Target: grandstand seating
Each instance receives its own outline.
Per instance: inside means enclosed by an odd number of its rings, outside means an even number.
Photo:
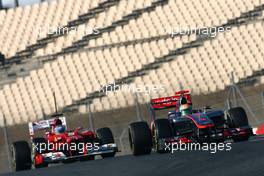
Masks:
[[[217,3],[210,1],[200,0],[199,3],[193,2],[182,2],[171,0],[167,6],[159,7],[152,13],[145,13],[142,18],[135,20],[132,19],[129,24],[123,27],[119,27],[113,32],[103,34],[102,38],[95,39],[88,43],[90,47],[97,45],[102,45],[110,43],[141,38],[166,34],[171,27],[180,26],[184,27],[189,26],[193,28],[205,27],[222,24],[226,20],[235,16],[248,9],[252,9],[253,5],[257,5],[258,1],[255,1],[248,4],[240,3],[237,1],[217,1]],[[56,42],[51,43],[43,48],[41,46],[36,55],[45,55],[60,52],[63,48],[67,48],[75,41],[82,40],[82,38],[85,34],[85,28],[99,28],[105,26],[109,26],[112,22],[106,17],[112,16],[114,17],[113,13],[117,12],[129,13],[129,10],[124,10],[127,4],[129,4],[128,8],[133,7],[133,3],[137,4],[134,8],[141,5],[145,6],[151,1],[141,1],[141,4],[137,1],[126,3],[126,1],[121,1],[119,5],[112,7],[103,13],[100,13],[97,17],[78,26],[78,30],[74,34],[76,35],[69,35],[63,36],[55,40]],[[230,8],[230,11],[224,10]],[[143,27],[145,26],[149,27],[146,29]],[[119,15],[121,19],[123,15]],[[118,8],[124,9],[121,11]],[[186,9],[183,11],[179,9]],[[203,12],[209,12],[207,14]],[[105,23],[104,25],[99,23]],[[57,26],[63,26],[62,24]]]
[[[59,0],[48,3],[49,2],[44,2],[40,4],[36,4],[31,6],[19,7],[14,9],[10,9],[6,12],[2,10],[0,15],[7,18],[1,18],[0,24],[2,24],[2,28],[0,32],[0,44],[1,50],[8,58],[12,56],[17,52],[25,49],[29,45],[36,43],[38,39],[43,38],[47,36],[47,29],[67,25],[68,22],[78,17],[78,15],[85,13],[89,9],[97,6],[100,1],[98,0],[89,1],[85,0]]]
[[[90,93],[97,91],[103,86],[129,76],[137,70],[142,70],[159,59],[159,67],[150,71],[145,75],[135,77],[131,85],[136,86],[165,84],[165,92],[159,92],[148,95],[143,93],[140,97],[140,103],[145,103],[151,97],[171,95],[176,90],[183,88],[191,89],[194,94],[204,94],[221,90],[231,84],[229,74],[234,71],[236,80],[246,77],[263,68],[264,53],[261,49],[264,43],[264,33],[263,22],[255,22],[234,27],[228,32],[219,33],[217,37],[202,42],[200,47],[192,46],[200,37],[195,34],[171,37],[168,33],[169,27],[182,26],[206,27],[222,25],[259,5],[264,2],[255,0],[247,1],[211,0],[187,0],[181,1],[169,0],[164,3],[155,3],[155,1],[123,0],[101,12],[96,16],[84,22],[69,22],[80,17],[90,9],[94,8],[104,1],[97,1],[78,0],[74,3],[70,0],[59,0],[50,4],[44,3],[43,4],[8,10],[7,13],[1,12],[0,16],[4,16],[5,20],[0,20],[0,25],[5,26],[0,32],[0,44],[5,54],[9,57],[42,39],[46,41],[49,39],[48,35],[39,36],[26,31],[35,26],[44,26],[48,24],[52,26],[64,26],[69,24],[78,26],[78,33],[60,36],[48,42],[36,50],[38,56],[65,52],[52,61],[44,63],[43,68],[32,70],[28,76],[18,78],[13,84],[6,84],[0,92],[0,109],[6,117],[9,125],[42,118],[43,114],[54,113],[53,92],[56,93],[58,106],[62,108],[84,98]],[[92,110],[99,111],[128,106],[134,104],[133,93],[122,91],[116,91],[93,101]],[[106,30],[99,36],[89,38],[83,33],[87,26],[95,26]],[[173,51],[188,48],[188,52],[176,56],[172,55],[173,60],[165,60]],[[87,47],[87,49],[77,52],[66,54],[73,46],[79,48]],[[128,16],[138,10],[143,12],[134,17]],[[46,18],[44,14],[49,14],[50,18]],[[127,19],[123,24],[121,19]],[[27,32],[22,36],[17,35]]]
[[[184,27],[188,26],[192,28],[199,28],[203,27],[216,26],[222,24],[231,18],[237,15],[246,10],[252,9],[252,8],[259,3],[256,0],[248,5],[244,4],[237,6],[236,4],[242,4],[236,1],[219,1],[215,3],[211,0],[209,3],[212,6],[208,6],[208,1],[203,0],[199,1],[198,6],[194,6],[195,2],[192,3],[188,2],[183,2],[172,0],[166,5],[157,7],[155,10],[149,13],[143,13],[142,18],[134,19],[132,18],[127,25],[116,27],[115,31],[104,32],[100,38],[90,40],[90,41],[83,45],[75,45],[79,47],[87,46],[92,47],[121,42],[143,38],[147,38],[162,35],[166,35],[174,27]],[[39,55],[45,55],[55,53],[60,51],[65,45],[61,44],[69,40],[66,38],[57,43],[53,44],[46,47],[46,50],[42,49],[36,53]],[[79,39],[80,43],[85,43],[85,37],[81,38],[81,34],[75,39]],[[228,3],[230,8],[231,6],[232,8],[230,12],[226,12],[228,8],[225,8]],[[201,13],[201,8],[202,9],[210,14]],[[95,25],[95,27],[102,27],[99,25]],[[101,21],[100,19],[94,19],[97,21]],[[84,26],[80,28],[84,30]],[[79,43],[77,41],[72,44]],[[186,9],[183,11],[179,9]],[[85,26],[92,26],[88,24]],[[67,50],[70,47],[66,47]],[[70,46],[71,42],[68,43]],[[105,17],[103,15],[102,19]],[[128,4],[132,4],[131,2]]]
[[[120,20],[121,18],[127,14],[131,13],[133,10],[147,6],[151,5],[151,0],[143,1],[139,1],[135,0],[129,1],[121,0],[119,4],[110,8],[106,11],[105,12],[98,15],[97,17],[78,27],[78,29],[76,33],[72,35],[67,35],[60,40],[58,40],[44,48],[37,52],[40,56],[42,52],[43,55],[52,54],[61,51],[62,48],[65,48],[71,46],[73,42],[79,40],[84,36],[85,36],[87,28],[98,28],[98,29],[111,25],[112,22]]]
[[[103,72],[91,72],[92,69],[94,71],[102,69],[98,63],[103,53],[99,51],[95,52],[90,52],[87,54],[81,54],[79,59],[79,53],[65,57],[61,57],[55,62],[45,64],[44,68],[32,71],[29,77],[18,79],[14,86],[17,86],[21,79],[20,87],[17,89],[19,94],[28,94],[23,97],[23,102],[28,109],[27,114],[21,115],[17,110],[21,107],[14,104],[12,107],[16,107],[16,110],[10,109],[7,102],[3,104],[5,111],[8,116],[12,116],[17,122],[30,120],[27,117],[42,117],[43,113],[50,114],[53,110],[52,91],[59,90],[56,93],[59,98],[58,105],[61,106],[69,104],[81,97],[85,97],[86,93],[92,90],[100,88],[100,86],[106,84],[109,80],[113,81],[115,78],[110,76],[111,70],[107,69],[105,75],[99,73]],[[8,96],[13,94],[10,89],[10,85],[5,85],[2,94],[3,98],[8,100]],[[126,74],[129,71],[122,67],[124,63],[120,58],[118,65],[122,71],[119,73],[118,71],[114,74],[122,74],[118,76]],[[117,49],[113,49],[112,52],[113,56],[119,56],[120,54]],[[75,61],[79,68],[83,65],[84,69],[76,70]],[[15,121],[10,121],[6,121],[10,124],[15,123]],[[79,77],[85,79],[78,81]],[[26,117],[25,119],[20,119],[20,117]],[[36,100],[40,103],[35,104]],[[105,65],[104,69],[109,67]],[[12,103],[16,103],[16,101],[12,101]],[[39,107],[35,109],[35,105]],[[5,110],[9,109],[9,113]],[[102,63],[107,59],[105,58]],[[144,4],[138,3],[140,4],[144,6]],[[131,71],[134,68],[130,68]],[[71,84],[75,81],[75,84]],[[111,68],[116,70],[116,68]],[[55,86],[52,90],[51,88]]]
[[[250,75],[255,71],[263,68],[264,58],[264,52],[260,47],[264,45],[263,34],[264,32],[263,23],[258,23],[256,24],[250,24],[239,28],[235,28],[230,32],[220,34],[216,40],[208,41],[205,46],[197,49],[193,49],[187,54],[183,56],[179,56],[176,60],[170,63],[163,64],[161,68],[151,71],[149,74],[142,77],[137,77],[135,81],[131,86],[137,87],[141,87],[144,85],[164,85],[166,91],[153,92],[150,96],[143,92],[137,94],[140,96],[140,103],[145,103],[152,97],[173,95],[175,91],[184,88],[190,89],[195,94],[204,94],[224,90],[226,86],[231,85],[231,72],[235,73],[236,83],[240,79]],[[113,108],[125,107],[134,104],[133,99],[133,92],[125,91],[117,91],[111,93],[109,95],[97,100],[93,104],[93,110],[98,111],[107,110]],[[260,40],[257,42],[251,42],[255,40]],[[248,53],[238,53],[244,51]],[[128,103],[127,100],[133,100]],[[255,34],[259,31],[259,35]],[[250,47],[250,51],[246,49]]]
[[[227,20],[239,15],[242,12],[253,8],[253,5],[258,5],[257,1],[251,2],[253,3],[247,6],[237,0],[235,1],[217,1],[217,3],[213,0],[208,1],[202,0],[199,1],[195,0],[191,1],[187,0],[183,1],[177,1],[173,0],[168,2],[168,4],[163,6],[157,7],[156,10],[149,13],[144,13],[141,18],[134,20],[133,18],[128,25],[122,27],[118,27],[114,32],[106,33],[100,38],[95,41],[95,45],[103,45],[113,43],[123,42],[129,40],[136,40],[136,39],[153,37],[168,34],[171,30],[171,28],[182,27],[184,30],[187,26],[193,29],[196,28],[208,27],[220,25],[226,22]],[[230,8],[230,12],[225,9],[228,4]],[[235,4],[240,4],[240,7]],[[214,11],[219,12],[215,14]],[[219,11],[219,5],[221,10]],[[203,12],[209,12],[207,14]]]

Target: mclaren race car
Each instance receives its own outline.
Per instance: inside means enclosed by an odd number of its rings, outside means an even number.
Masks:
[[[213,110],[209,107],[204,107],[206,108],[196,110],[192,109],[192,104],[190,92],[187,90],[176,92],[175,96],[152,99],[150,103],[151,119],[151,124],[149,125],[145,121],[134,122],[129,125],[129,138],[130,146],[134,155],[148,154],[152,152],[152,148],[157,152],[164,152],[167,143],[193,143],[191,142],[200,143],[223,142],[229,139],[235,141],[233,142],[248,140],[252,134],[253,136],[252,129],[249,125],[245,110],[241,107],[236,107],[225,111],[221,110]],[[174,109],[167,112],[167,118],[156,118],[156,112],[163,109],[170,109]]]
[[[87,129],[78,128],[74,130],[67,130],[67,126],[65,117],[61,114],[56,114],[52,116],[52,119],[39,121],[40,122],[29,122],[29,131],[31,139],[30,145],[27,141],[18,141],[13,143],[11,148],[12,162],[13,168],[15,171],[26,170],[33,168],[32,167],[36,168],[47,167],[51,163],[65,162],[69,162],[77,160],[83,161],[90,160],[94,160],[95,155],[101,155],[103,158],[108,157],[113,157],[118,150],[113,137],[111,130],[108,128],[103,128],[99,129],[95,132]],[[36,132],[41,133],[39,132],[45,130],[45,137],[36,137]]]

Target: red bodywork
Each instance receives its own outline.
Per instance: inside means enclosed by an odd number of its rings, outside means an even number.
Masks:
[[[178,101],[181,97],[185,97],[187,100],[188,104],[192,105],[191,97],[190,92],[191,91],[185,90],[181,91],[175,92],[175,96],[165,97],[153,99],[151,99],[151,106],[154,110],[158,110],[163,109],[174,107],[175,107],[177,111],[178,107]]]
[[[56,134],[53,132],[46,132],[46,139],[49,144],[53,145],[52,150],[43,151],[46,152],[59,152],[59,150],[56,150],[61,146],[67,143],[69,147],[71,144],[72,143],[76,143],[86,141],[84,140],[89,139],[89,141],[97,141],[97,139],[96,134],[92,131],[84,130],[86,131],[80,131],[80,128],[79,128],[72,131],[66,131],[65,133],[61,134]],[[44,163],[44,158],[42,154],[36,154],[34,158],[35,160],[35,165],[40,165]],[[76,155],[76,151],[71,151],[70,149],[67,151],[63,151],[67,153],[67,157],[71,157]],[[84,155],[88,154],[87,148],[85,147],[84,146],[82,153],[82,155]],[[59,153],[56,155],[60,155]]]
[[[58,145],[66,143],[69,144],[73,142],[76,142],[83,141],[87,138],[94,141],[96,140],[96,134],[92,131],[88,131],[82,132],[80,133],[78,129],[77,129],[72,132],[71,131],[63,133],[63,134],[48,133],[46,136],[47,141],[50,143],[56,144],[57,143]],[[85,153],[87,152],[85,151],[84,151]]]
[[[29,122],[29,132],[31,137],[32,147],[33,160],[35,167],[46,167],[50,163],[55,163],[68,160],[81,160],[79,159],[89,160],[94,159],[94,156],[97,155],[111,154],[112,157],[118,151],[116,143],[102,143],[99,137],[94,131],[86,129],[78,128],[74,130],[67,130],[66,118],[61,114],[55,114],[53,119],[43,120],[36,122]],[[44,138],[35,137],[35,132],[44,130],[46,131]]]
[[[257,128],[256,133],[256,135],[264,135],[264,124],[262,124]]]

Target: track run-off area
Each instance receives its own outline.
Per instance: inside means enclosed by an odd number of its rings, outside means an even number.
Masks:
[[[137,156],[128,155],[126,156],[118,156],[114,158],[100,159],[92,161],[82,162],[74,162],[74,163],[58,165],[47,168],[11,173],[2,174],[1,176],[77,176],[88,176],[86,175],[94,176],[133,176],[138,175],[165,176],[193,176],[195,175],[202,176],[259,176],[264,175],[264,138],[255,137],[246,142],[232,143],[232,151],[219,151],[213,154],[208,151],[178,151],[173,154],[169,153],[162,154],[152,153],[151,155]]]

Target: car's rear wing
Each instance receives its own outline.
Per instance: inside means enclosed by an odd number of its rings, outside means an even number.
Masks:
[[[177,108],[177,103],[178,101],[181,97],[185,97],[187,100],[188,104],[192,104],[190,92],[189,90],[184,90],[176,92],[175,91],[175,95],[173,96],[168,97],[164,97],[153,99],[152,98],[150,104],[152,109],[157,110],[165,109],[173,107]]]
[[[67,128],[66,119],[64,116],[59,116],[61,117],[52,118],[54,119],[43,120],[35,122],[30,122],[28,123],[30,136],[33,137],[35,133],[35,131],[40,131],[49,129],[53,126],[54,126],[55,119],[60,119],[62,121],[62,125],[66,127],[64,128]]]

